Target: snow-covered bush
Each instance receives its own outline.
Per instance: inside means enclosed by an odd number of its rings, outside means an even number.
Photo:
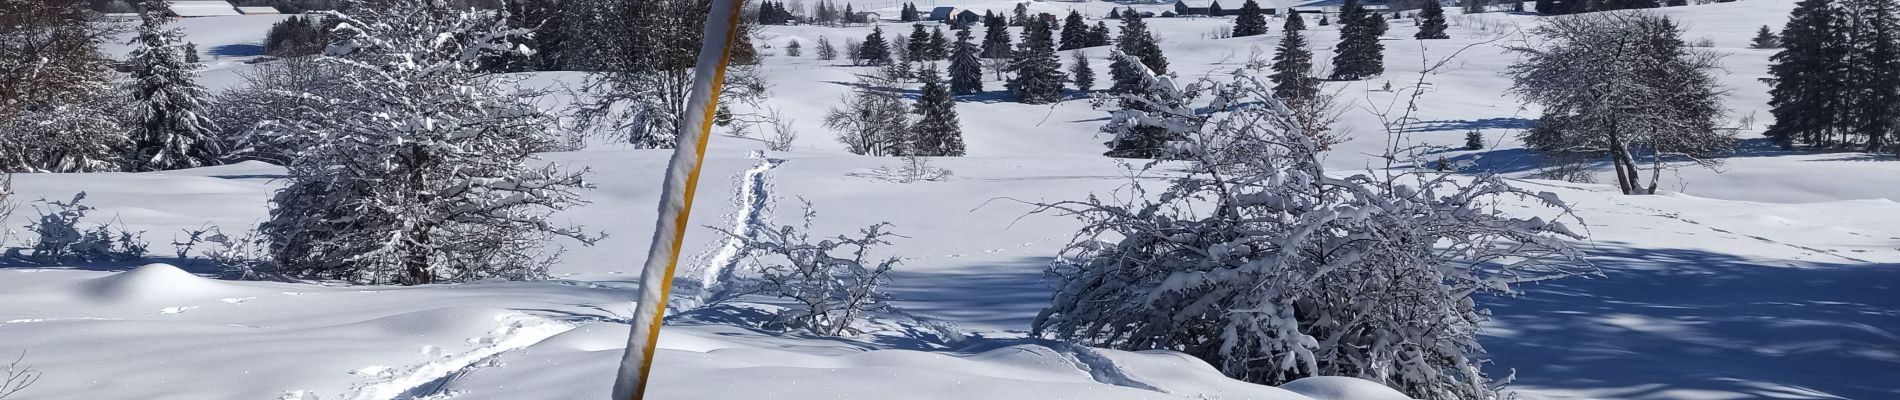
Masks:
[[[202,244],[210,246],[201,250],[202,255],[232,279],[253,280],[276,277],[279,273],[269,251],[269,238],[252,229],[239,236],[234,236],[224,233],[221,228],[214,226],[199,230],[184,230],[187,237],[186,241],[173,243],[177,248],[177,256],[181,259],[187,259],[191,250]]]
[[[498,87],[495,77],[479,71],[487,55],[518,50],[512,40],[528,32],[507,27],[506,21],[466,12],[443,12],[419,2],[386,2],[354,8],[361,14],[333,14],[335,42],[316,60],[335,70],[350,97],[326,97],[319,93],[275,93],[279,96],[314,97],[263,134],[266,143],[306,143],[287,156],[287,186],[274,194],[271,216],[258,230],[270,239],[272,257],[288,275],[369,283],[423,284],[496,278],[539,279],[559,253],[547,243],[557,235],[590,244],[596,239],[574,227],[559,226],[548,220],[553,213],[583,202],[576,191],[589,187],[580,172],[566,171],[532,157],[557,145],[549,131],[554,119]]]
[[[1040,211],[1074,216],[1086,224],[1049,270],[1058,292],[1033,323],[1034,334],[1129,350],[1171,349],[1202,358],[1232,377],[1273,385],[1308,376],[1354,376],[1380,382],[1423,400],[1497,398],[1492,381],[1480,372],[1478,331],[1487,314],[1472,298],[1479,291],[1513,293],[1513,284],[1573,275],[1578,254],[1564,239],[1579,237],[1556,220],[1507,216],[1496,208],[1501,200],[1517,196],[1548,207],[1557,218],[1569,217],[1568,208],[1554,195],[1516,189],[1497,176],[1466,177],[1411,170],[1338,176],[1323,172],[1318,143],[1287,115],[1293,112],[1271,95],[1271,85],[1243,69],[1224,82],[1204,79],[1196,85],[1213,95],[1207,108],[1161,108],[1140,118],[1200,122],[1179,135],[1189,169],[1156,193],[1134,184],[1128,203],[1110,202],[1100,198],[1043,204]]]
[[[99,222],[89,227],[82,227],[82,221],[95,208],[81,204],[87,195],[82,191],[68,201],[36,200],[46,207],[34,206],[40,215],[35,221],[26,227],[35,237],[29,258],[33,261],[48,265],[71,261],[104,262],[121,262],[134,261],[144,258],[148,244],[141,239],[142,232],[129,231],[119,226]]]
[[[925,181],[941,181],[949,178],[954,174],[950,170],[932,165],[929,157],[905,156],[900,164],[893,166],[883,166],[875,168],[871,171],[871,176],[899,183],[911,183]]]
[[[886,231],[890,224],[882,223],[863,228],[857,236],[838,236],[813,240],[810,227],[817,214],[807,202],[802,226],[786,225],[753,230],[748,236],[721,230],[742,245],[739,257],[750,261],[752,270],[758,271],[758,291],[792,300],[796,305],[777,317],[772,324],[790,329],[803,329],[814,334],[834,336],[858,333],[851,326],[868,313],[885,309],[888,296],[882,289],[893,266],[901,262],[897,256],[875,261],[868,254],[873,247],[890,244],[886,239],[899,236]]]

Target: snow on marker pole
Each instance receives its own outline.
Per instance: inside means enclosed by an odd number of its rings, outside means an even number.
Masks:
[[[640,282],[640,298],[631,326],[631,333],[613,390],[614,400],[640,400],[644,398],[667,302],[687,225],[715,110],[739,27],[739,0],[712,0],[710,11],[705,23],[704,38],[695,67],[696,75],[685,112],[681,117],[676,148],[670,162],[664,184],[656,228]]]

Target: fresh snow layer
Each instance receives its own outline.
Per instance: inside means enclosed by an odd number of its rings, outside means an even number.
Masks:
[[[210,223],[237,232],[266,218],[269,192],[281,186],[282,168],[259,163],[144,174],[15,175],[16,200],[66,199],[83,190],[100,223],[113,218],[145,236],[170,265],[0,266],[0,357],[19,355],[44,377],[12,399],[583,399],[605,397],[620,356],[667,151],[627,150],[597,139],[588,151],[546,154],[543,160],[594,171],[587,204],[559,217],[611,235],[597,247],[573,247],[550,281],[392,287],[222,281],[200,260],[174,260],[163,244]],[[1107,351],[1023,337],[1049,296],[1042,270],[1078,226],[1072,219],[1029,213],[1027,202],[1123,195],[1127,183],[1161,184],[1100,156],[1104,113],[1077,99],[1048,107],[1010,103],[994,80],[958,105],[972,156],[933,162],[956,173],[949,181],[899,184],[870,172],[899,160],[843,155],[820,118],[862,70],[811,56],[815,38],[862,38],[870,28],[773,27],[760,34],[774,97],[765,103],[792,117],[801,137],[769,174],[782,210],[802,196],[817,207],[817,232],[843,233],[884,220],[905,236],[885,250],[906,257],[890,287],[903,310],[931,322],[882,315],[867,335],[833,339],[755,329],[770,298],[679,314],[663,333],[653,393],[663,399],[811,398],[1000,399],[1376,399],[1393,394],[1359,381],[1316,378],[1272,388],[1225,379],[1205,363],[1177,353]],[[1580,243],[1604,275],[1528,286],[1522,296],[1481,298],[1495,318],[1483,337],[1493,377],[1516,376],[1511,388],[1526,399],[1900,399],[1900,259],[1899,165],[1882,155],[1779,152],[1754,141],[1718,171],[1690,168],[1664,175],[1665,196],[1629,197],[1601,185],[1525,180],[1517,184],[1571,201],[1592,239]],[[1382,87],[1416,80],[1422,54],[1437,58],[1464,51],[1432,80],[1411,141],[1461,145],[1466,130],[1479,129],[1494,144],[1483,150],[1442,152],[1448,160],[1517,177],[1530,175],[1533,162],[1512,137],[1538,115],[1505,93],[1511,82],[1497,73],[1514,59],[1497,46],[1516,43],[1541,17],[1503,13],[1463,16],[1453,11],[1452,41],[1413,42],[1410,22],[1395,21],[1386,43],[1388,75],[1367,81],[1326,83],[1350,104],[1339,127],[1353,135],[1325,161],[1341,174],[1373,168],[1385,138],[1368,108],[1386,107],[1396,96]],[[1769,51],[1745,48],[1760,25],[1780,26],[1794,0],[1750,0],[1660,10],[1684,20],[1690,39],[1709,38],[1725,54],[1735,124],[1751,139],[1767,125],[1765,73]],[[1261,38],[1207,39],[1227,18],[1149,19],[1179,75],[1193,78],[1240,64],[1255,47],[1269,57],[1281,26]],[[742,208],[733,201],[757,139],[714,136],[687,251],[713,254],[721,236],[707,226],[730,227]],[[192,18],[179,22],[211,63],[202,81],[213,90],[241,85],[247,44],[259,43],[274,17]],[[1032,10],[1066,12],[1071,6],[1096,19],[1116,2],[1031,2]],[[1306,31],[1323,67],[1337,36],[1336,25]],[[579,73],[522,74],[524,85],[553,88],[578,82]],[[22,228],[34,215],[24,203],[6,224]],[[779,55],[791,39],[806,45],[802,59]],[[1106,71],[1106,48],[1087,49],[1098,72]],[[1508,212],[1540,212],[1525,198],[1503,206]],[[1006,11],[1015,2],[952,3]],[[558,96],[541,100],[550,109],[572,101]],[[906,24],[886,23],[887,33],[908,33]],[[1476,39],[1488,33],[1507,33],[1499,42]],[[896,5],[856,2],[866,9]]]

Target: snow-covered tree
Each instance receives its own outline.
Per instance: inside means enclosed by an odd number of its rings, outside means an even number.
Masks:
[[[1383,55],[1383,45],[1379,41],[1379,37],[1384,34],[1387,26],[1380,14],[1366,11],[1360,0],[1346,0],[1339,14],[1341,25],[1341,40],[1335,51],[1331,80],[1357,80],[1379,75],[1384,72]]]
[[[1255,0],[1246,0],[1237,12],[1232,33],[1234,37],[1242,37],[1262,35],[1268,32],[1267,20],[1264,11]]]
[[[749,261],[753,270],[759,271],[760,291],[793,300],[795,307],[778,315],[769,325],[794,329],[803,329],[816,335],[839,336],[859,333],[851,326],[868,313],[888,308],[888,296],[881,287],[889,281],[890,271],[902,260],[894,256],[880,260],[870,258],[869,251],[878,246],[890,244],[889,239],[900,236],[889,232],[890,223],[879,223],[862,229],[857,236],[812,237],[812,223],[817,215],[807,202],[802,225],[786,225],[753,230],[747,234],[725,233],[742,246],[738,257]]]
[[[1685,46],[1675,22],[1666,17],[1646,12],[1626,11],[1575,15],[1553,18],[1531,31],[1546,39],[1540,47],[1511,47],[1523,58],[1506,71],[1516,81],[1512,90],[1526,100],[1544,106],[1544,114],[1537,126],[1523,136],[1528,148],[1549,152],[1590,154],[1609,158],[1624,194],[1654,194],[1663,169],[1673,158],[1709,162],[1706,157],[1728,151],[1734,145],[1734,132],[1717,126],[1725,111],[1721,103],[1723,90],[1712,73],[1720,68],[1720,55]],[[1640,182],[1642,165],[1649,164],[1652,176],[1647,186]]]
[[[913,138],[908,155],[932,157],[939,156],[964,156],[966,151],[954,99],[948,85],[944,84],[941,74],[934,63],[926,63],[918,74],[921,83],[920,94],[913,111],[917,116],[916,121],[911,127]]]
[[[1229,376],[1264,384],[1277,384],[1309,376],[1355,376],[1383,383],[1421,400],[1502,399],[1480,368],[1478,332],[1489,314],[1477,307],[1475,293],[1515,293],[1514,285],[1588,272],[1566,240],[1579,237],[1558,221],[1570,213],[1555,194],[1528,192],[1492,175],[1471,177],[1425,172],[1391,172],[1336,176],[1324,172],[1318,143],[1288,123],[1290,110],[1270,94],[1271,85],[1243,70],[1228,81],[1198,83],[1219,107],[1159,109],[1147,119],[1187,123],[1181,141],[1191,168],[1156,194],[1134,185],[1126,203],[1099,198],[1042,204],[1041,211],[1071,215],[1085,224],[1049,271],[1058,289],[1034,322],[1032,334],[1127,350],[1168,349],[1206,360]],[[1512,198],[1547,207],[1548,216],[1505,216],[1496,206]]]
[[[174,20],[166,0],[143,0],[141,4],[141,24],[133,41],[138,46],[128,58],[133,73],[128,87],[132,97],[131,118],[133,147],[129,167],[135,171],[159,171],[221,164],[223,150],[214,135],[218,128],[205,115],[207,92],[195,82],[198,64],[187,62],[181,42],[183,34],[178,30],[165,27]]]
[[[95,172],[120,170],[129,142],[124,111],[126,100],[106,57],[98,48],[112,33],[108,25],[96,24],[85,2],[77,0],[0,0],[0,173],[29,172]]]
[[[1187,108],[1185,94],[1173,82],[1171,77],[1156,74],[1143,65],[1140,58],[1114,49],[1111,53],[1111,75],[1114,81],[1108,96],[1097,96],[1095,106],[1110,108],[1111,120],[1101,130],[1112,138],[1106,145],[1111,149],[1104,155],[1122,158],[1170,158],[1175,151],[1171,147],[1188,128],[1184,122],[1159,118],[1161,110]]]
[[[786,55],[790,57],[798,57],[802,56],[802,44],[794,38],[786,46]]]
[[[1446,29],[1448,28],[1443,8],[1438,0],[1425,1],[1424,6],[1418,17],[1421,21],[1418,32],[1414,36],[1418,39],[1449,39]]]
[[[1139,58],[1144,66],[1158,75],[1165,75],[1168,71],[1168,62],[1163,53],[1154,34],[1149,30],[1145,21],[1139,14],[1131,10],[1122,17],[1123,24],[1119,37],[1116,42],[1117,49],[1123,53]]]
[[[511,39],[529,32],[507,28],[504,21],[407,1],[358,1],[350,14],[338,14],[337,40],[318,61],[338,70],[352,98],[325,98],[261,135],[268,139],[307,141],[308,145],[290,156],[285,187],[274,194],[270,219],[259,227],[279,268],[287,275],[377,284],[422,284],[495,278],[539,279],[559,253],[548,242],[554,237],[569,237],[590,245],[594,238],[573,227],[556,226],[549,217],[552,213],[583,202],[576,191],[588,187],[581,175],[533,159],[536,153],[552,149],[551,117],[499,88],[497,78],[477,72],[484,54],[516,50]],[[317,96],[310,93],[278,93],[282,96]]]
[[[1071,54],[1072,63],[1070,73],[1077,90],[1085,92],[1090,91],[1093,87],[1095,75],[1089,61],[1087,54],[1079,50],[1073,50]]]
[[[1068,78],[1062,70],[1062,64],[1059,56],[1055,51],[1055,44],[1049,24],[1041,21],[1031,21],[1024,28],[1023,38],[1014,54],[1008,69],[1013,75],[1006,84],[1009,91],[1020,102],[1027,104],[1045,104],[1060,101],[1062,88]]]

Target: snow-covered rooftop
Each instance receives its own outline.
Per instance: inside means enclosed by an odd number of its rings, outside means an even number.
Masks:
[[[248,15],[265,15],[280,14],[281,12],[274,7],[264,6],[266,7],[237,7],[237,9],[241,14]]]

